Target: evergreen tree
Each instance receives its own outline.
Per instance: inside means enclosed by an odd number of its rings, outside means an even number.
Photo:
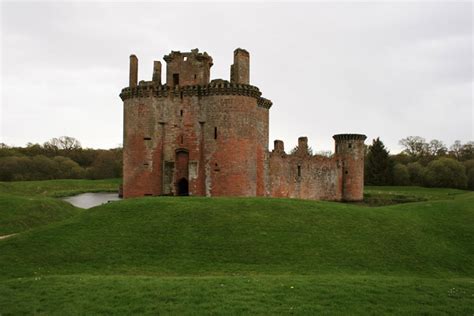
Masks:
[[[365,184],[372,185],[389,185],[393,184],[393,176],[394,164],[393,160],[389,157],[389,151],[385,147],[382,141],[378,138],[373,140],[372,145],[369,145],[367,155],[365,161]]]

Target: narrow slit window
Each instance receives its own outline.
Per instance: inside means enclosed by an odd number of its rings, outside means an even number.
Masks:
[[[180,116],[183,116],[183,110],[180,110]]]
[[[180,92],[180,98],[183,99],[183,92]]]
[[[348,145],[348,148],[352,148],[352,144],[350,142]]]
[[[298,177],[301,177],[301,166],[298,165],[297,167],[297,171]]]
[[[175,85],[179,85],[179,74],[173,74],[173,84]]]
[[[182,134],[180,137],[180,141],[182,145],[184,142],[184,138]]]
[[[198,78],[197,77],[196,73],[195,75],[194,73],[194,79]]]
[[[218,135],[217,131],[217,127],[215,127],[214,130],[214,139],[217,139],[217,135]]]
[[[151,140],[151,137],[145,137],[142,139],[147,140]]]

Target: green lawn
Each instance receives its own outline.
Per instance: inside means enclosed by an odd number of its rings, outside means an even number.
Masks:
[[[151,197],[115,202],[82,211],[61,202],[56,207],[68,215],[0,241],[0,314],[234,314],[403,314],[437,314],[472,315],[474,311],[474,193],[460,190],[399,187],[369,187],[365,192],[373,198],[394,203],[394,196],[415,198],[419,202],[409,203],[407,198],[400,204],[375,207],[346,203],[256,198],[197,198]],[[49,182],[0,184],[0,209],[9,203],[20,206],[26,203],[39,204],[54,200],[50,196],[74,190],[98,190],[98,184],[85,180],[69,180],[61,185]],[[34,199],[26,200],[27,191],[34,194]],[[0,211],[0,224],[8,221]],[[114,181],[104,181],[103,186],[118,184]],[[11,202],[7,196],[26,199]]]

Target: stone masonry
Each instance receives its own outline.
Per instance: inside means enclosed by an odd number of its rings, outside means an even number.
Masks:
[[[210,80],[210,69],[213,64],[212,57],[195,49],[190,52],[173,51],[163,58],[166,63],[166,82],[162,84],[161,61],[154,61],[152,81],[138,81],[138,58],[134,55],[130,55],[130,67],[129,86],[123,89],[120,96],[124,103],[124,137],[123,194],[125,198],[144,196],[175,195],[220,196],[258,196],[355,201],[363,199],[364,140],[366,136],[358,134],[342,134],[334,136],[336,144],[335,154],[331,158],[308,154],[307,137],[299,137],[298,148],[293,154],[285,154],[283,142],[276,140],[273,151],[268,150],[269,128],[269,111],[273,102],[264,98],[257,87],[250,85],[250,56],[246,50],[238,48],[234,52],[234,61],[230,68],[230,81],[220,79]]]

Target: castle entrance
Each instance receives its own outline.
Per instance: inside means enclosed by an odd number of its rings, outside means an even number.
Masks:
[[[184,196],[189,195],[189,185],[188,180],[189,166],[189,155],[188,151],[184,149],[181,149],[176,151],[176,162],[175,166],[176,170],[175,175],[175,194],[180,196]]]
[[[181,196],[185,196],[189,195],[189,191],[188,182],[185,178],[181,178],[178,182],[177,185],[177,195]]]

